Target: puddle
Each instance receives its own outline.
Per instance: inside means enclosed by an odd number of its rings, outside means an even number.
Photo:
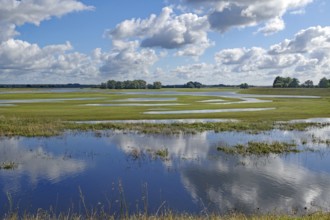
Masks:
[[[6,107],[15,106],[17,105],[11,104],[1,104],[0,102],[0,107]]]
[[[124,106],[145,106],[149,107],[162,106],[174,106],[185,105],[187,104],[171,103],[152,103],[148,104],[144,103],[124,103],[126,104],[122,103],[124,104],[86,104],[83,106],[102,106],[107,107]]]
[[[330,123],[330,118],[311,118],[310,119],[306,119],[292,120],[288,122],[292,123]]]
[[[144,114],[201,114],[212,113],[216,113],[235,112],[245,112],[260,111],[275,110],[275,108],[243,108],[239,109],[214,109],[196,110],[188,110],[170,111],[152,111],[144,112]]]
[[[114,100],[112,101],[123,102],[156,102],[173,101],[177,101],[177,98],[129,98],[127,99],[118,100]]]
[[[200,101],[198,102],[207,103],[215,103],[222,102],[226,102],[226,100],[220,99],[214,99],[210,100],[206,100]]]
[[[303,98],[303,99],[310,98],[314,99],[315,98],[321,98],[318,96],[303,96],[283,95],[263,95],[245,94],[241,94],[233,92],[185,92],[165,91],[158,92],[152,91],[142,91],[138,92],[123,92],[118,94],[138,95],[176,95],[174,96],[181,95],[202,96],[209,96],[222,97],[237,98],[241,99],[246,98],[300,98],[298,99]]]
[[[129,213],[144,212],[143,196],[148,193],[148,213],[155,214],[164,202],[166,206],[159,211],[172,210],[176,212],[199,214],[206,209],[210,213],[226,214],[234,209],[240,213],[247,214],[275,212],[292,214],[292,209],[301,214],[322,210],[330,212],[330,156],[329,147],[324,141],[316,142],[315,138],[330,137],[330,126],[322,128],[311,128],[306,131],[287,131],[275,130],[254,134],[242,132],[205,132],[193,135],[155,135],[141,134],[134,132],[104,131],[97,135],[93,133],[67,133],[60,137],[42,138],[1,138],[0,147],[0,162],[13,161],[18,163],[18,168],[11,170],[0,170],[0,217],[9,210],[7,195],[11,195],[14,208],[19,206],[19,212],[35,212],[39,209],[49,210],[50,206],[57,208],[52,210],[57,214],[61,212],[82,212],[81,206],[80,189],[89,207],[95,209],[100,206],[107,212],[120,213],[120,190],[125,191],[125,200]],[[245,144],[251,141],[257,141],[271,143],[276,141],[294,143],[300,148],[313,148],[316,152],[308,151],[296,154],[272,155],[263,157],[251,156],[228,155],[216,150],[217,146],[232,146],[238,144]],[[157,152],[165,150],[165,156],[157,156]]]
[[[77,121],[74,123],[90,124],[109,123],[121,123],[136,124],[140,123],[155,124],[165,124],[182,123],[186,123],[190,124],[195,123],[209,123],[214,122],[212,123],[223,122],[237,122],[240,120],[230,119],[167,119],[165,120],[115,120],[87,121]]]
[[[232,101],[234,102],[230,101],[231,102],[227,101],[217,101],[217,99],[211,100],[199,101],[201,102],[213,104],[237,104],[254,103],[268,103],[273,101],[269,100],[263,100],[252,98],[247,98],[241,97],[240,99],[243,101]]]

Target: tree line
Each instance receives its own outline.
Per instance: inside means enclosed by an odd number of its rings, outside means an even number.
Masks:
[[[161,89],[162,87],[162,83],[158,81],[154,82],[152,83],[154,84],[147,84],[147,82],[143,80],[131,80],[121,81],[109,80],[106,82],[101,83],[100,88],[103,89]]]
[[[300,82],[297,78],[285,77],[277,76],[274,81],[273,84],[273,88],[300,88],[298,87],[307,88],[312,88],[316,87],[323,88],[329,88],[330,86],[330,80],[329,80],[325,77],[324,77],[319,81],[318,85],[314,85],[313,81],[311,80],[306,80],[304,83],[300,84]]]

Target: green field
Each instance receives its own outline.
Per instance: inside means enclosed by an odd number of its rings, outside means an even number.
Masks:
[[[157,119],[195,119],[204,118],[227,119],[238,119],[241,126],[234,125],[240,127],[250,127],[258,124],[262,124],[261,128],[266,124],[272,125],[275,121],[284,121],[296,119],[323,117],[330,118],[330,89],[285,89],[255,88],[244,90],[234,89],[223,89],[213,88],[211,89],[170,89],[154,90],[158,94],[150,95],[134,95],[122,94],[122,92],[134,92],[134,90],[114,90],[82,89],[75,92],[66,92],[62,93],[54,92],[43,92],[43,90],[36,90],[2,89],[1,92],[20,92],[18,93],[6,93],[0,94],[0,100],[20,100],[20,103],[13,103],[14,106],[0,106],[0,135],[53,135],[68,128],[83,129],[106,129],[116,127],[121,128],[121,125],[102,126],[98,125],[72,125],[67,121],[118,120]],[[235,103],[242,100],[236,98],[207,96],[177,95],[161,95],[166,91],[193,92],[235,92],[249,94],[284,95],[304,95],[320,96],[320,98],[313,99],[307,98],[259,98],[259,99],[272,101],[265,103]],[[239,109],[241,108],[274,108],[273,110],[244,112],[224,112],[201,114],[202,113],[180,114],[144,114],[144,112],[151,111],[205,110],[220,109]],[[176,101],[155,101],[143,102],[149,105],[163,103],[175,103],[182,105],[159,106],[86,106],[86,104],[109,104],[128,103],[124,100],[136,98],[176,98]],[[226,102],[230,102],[232,104],[214,104],[200,101],[222,99]],[[44,102],[44,100],[59,99],[80,99],[85,98],[90,100],[63,100],[55,102]],[[22,100],[29,100],[32,99],[43,99],[42,101],[33,103],[22,103]],[[129,103],[142,103],[138,101]],[[139,92],[142,90],[135,90]]]

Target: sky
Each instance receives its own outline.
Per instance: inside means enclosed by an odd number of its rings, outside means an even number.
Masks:
[[[330,2],[325,0],[152,0],[116,0],[0,0],[0,84],[13,83],[27,84],[40,83],[64,83],[99,84],[108,80],[129,80],[142,79],[148,82],[161,81],[163,85],[170,84],[182,84],[192,80],[207,84],[222,84],[237,85],[245,82],[251,85],[272,85],[276,76],[299,78],[301,83],[311,79],[316,85],[322,77],[330,78]]]

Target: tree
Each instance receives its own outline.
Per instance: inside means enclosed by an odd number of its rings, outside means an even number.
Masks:
[[[291,77],[283,77],[277,76],[274,81],[273,83],[273,87],[276,88],[286,88],[290,87],[293,88],[299,87],[299,80],[295,78],[292,79]]]
[[[115,89],[116,85],[116,81],[114,80],[108,80],[107,83],[107,88],[110,89]]]
[[[302,87],[311,88],[313,88],[314,87],[313,82],[312,80],[309,80],[305,81],[302,85]]]
[[[276,88],[283,88],[284,86],[284,78],[279,76],[277,76],[274,81],[273,83],[273,87]]]
[[[156,89],[161,89],[162,87],[162,83],[158,81],[154,81],[156,82],[153,82],[153,88]]]
[[[201,88],[203,86],[202,83],[198,82],[194,82],[195,89],[196,88]]]
[[[137,83],[137,89],[146,89],[147,88],[147,84],[146,81],[142,80],[135,80],[133,81]]]
[[[328,79],[324,77],[320,80],[319,85],[319,87],[322,88],[328,88],[330,84],[328,80],[326,80]]]
[[[283,87],[285,88],[289,87],[289,86],[293,80],[293,79],[289,77],[285,77],[287,78],[284,78],[284,82]]]
[[[101,83],[100,88],[102,89],[106,89],[107,88],[107,84],[105,83]]]
[[[249,87],[250,86],[246,83],[242,83],[241,85],[240,83],[240,88],[243,89],[248,89]]]
[[[115,89],[123,89],[124,87],[123,82],[119,81],[117,81],[115,87]]]
[[[298,88],[299,87],[299,83],[300,83],[298,79],[297,78],[293,78],[294,79],[290,80],[290,83],[288,85],[289,88]]]
[[[187,88],[195,88],[195,84],[191,81],[189,82],[184,86]]]
[[[204,85],[203,84],[199,82],[195,82],[189,81],[188,83],[183,86],[186,88],[200,88]]]

